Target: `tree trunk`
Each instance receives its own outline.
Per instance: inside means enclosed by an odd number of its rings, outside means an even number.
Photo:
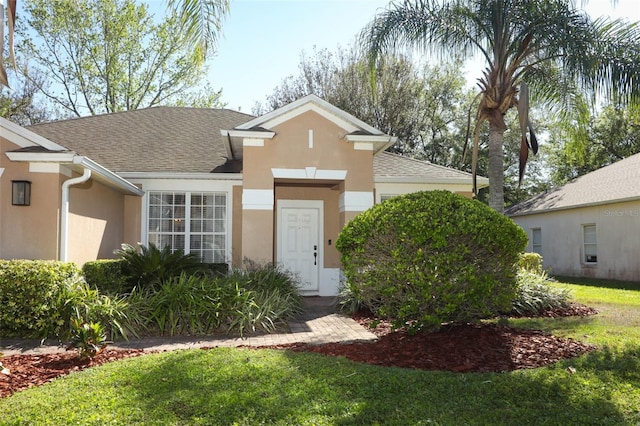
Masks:
[[[500,213],[504,213],[504,187],[503,142],[505,130],[490,122],[489,133],[489,161],[488,165],[489,189],[489,206]]]

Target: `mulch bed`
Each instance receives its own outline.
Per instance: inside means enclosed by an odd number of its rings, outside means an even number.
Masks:
[[[382,366],[461,372],[501,372],[527,368],[536,368],[569,358],[577,357],[595,349],[595,346],[568,339],[559,338],[544,332],[497,325],[461,325],[444,327],[438,332],[410,334],[403,330],[393,331],[389,323],[376,321],[369,313],[359,312],[353,318],[365,327],[370,328],[380,338],[376,342],[313,344],[298,343],[267,347],[278,349],[286,349],[299,352],[313,352],[331,356],[343,356],[354,361]],[[128,350],[115,350],[106,348],[90,361],[81,361],[76,352],[70,352],[36,355],[16,355],[0,358],[2,365],[10,370],[10,375],[0,374],[0,398],[8,396],[15,392],[46,383],[66,374],[121,359],[150,353],[140,349]],[[543,316],[549,317],[594,315],[596,311],[586,306],[574,304],[564,309],[547,312]],[[371,328],[374,321],[376,326]]]

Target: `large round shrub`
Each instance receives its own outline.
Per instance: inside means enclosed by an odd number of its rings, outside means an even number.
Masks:
[[[445,322],[463,323],[492,316],[500,312],[509,311],[516,292],[515,265],[527,242],[527,235],[513,221],[481,203],[447,191],[429,191],[403,195],[381,203],[357,216],[344,227],[336,243],[347,280],[347,288],[357,300],[379,316],[392,319],[397,327],[407,326],[413,329],[438,327]]]

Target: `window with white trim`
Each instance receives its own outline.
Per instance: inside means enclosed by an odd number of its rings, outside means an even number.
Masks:
[[[149,193],[148,214],[148,242],[162,248],[168,245],[173,251],[181,251],[198,254],[204,263],[226,263],[227,222],[227,198],[226,193],[155,191]]]
[[[596,224],[589,224],[587,225],[583,225],[583,231],[584,263],[597,263],[597,247]]]
[[[542,255],[542,239],[541,228],[534,228],[530,231],[532,231],[532,252],[538,253],[538,254]]]

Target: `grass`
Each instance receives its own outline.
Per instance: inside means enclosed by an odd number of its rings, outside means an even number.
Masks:
[[[70,375],[38,388],[30,389],[0,400],[0,424],[195,424],[250,425],[263,424],[286,425],[427,425],[634,425],[640,423],[640,332],[635,330],[640,313],[640,291],[572,284],[563,281],[557,285],[568,285],[580,304],[590,300],[603,312],[598,316],[581,319],[511,319],[512,325],[545,329],[557,334],[597,343],[601,349],[576,359],[568,360],[540,369],[488,374],[457,374],[361,365],[344,359],[284,351],[221,348],[207,351],[200,350],[178,351],[128,359]]]

